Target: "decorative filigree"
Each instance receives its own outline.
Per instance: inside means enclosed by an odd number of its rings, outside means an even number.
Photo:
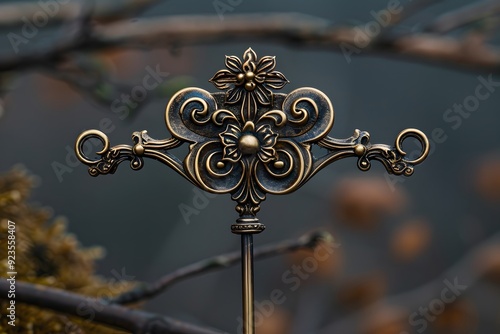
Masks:
[[[210,93],[200,88],[186,88],[175,94],[168,103],[165,114],[166,125],[173,138],[165,140],[153,140],[145,131],[133,133],[134,146],[120,145],[110,148],[108,138],[100,131],[90,130],[81,134],[76,143],[77,155],[82,162],[90,166],[89,171],[92,176],[114,173],[121,162],[129,160],[133,170],[142,169],[144,156],[159,160],[202,189],[214,193],[230,193],[237,204],[236,208],[241,217],[254,217],[267,194],[285,194],[297,190],[322,168],[337,160],[351,156],[358,157],[358,167],[365,172],[370,168],[372,159],[380,161],[389,173],[408,176],[412,174],[415,166],[423,161],[429,153],[429,142],[421,130],[407,129],[400,133],[393,147],[381,144],[371,144],[369,133],[357,129],[352,137],[345,139],[335,139],[328,136],[334,121],[334,110],[328,97],[319,90],[312,88],[299,88],[288,94],[276,93],[272,90],[282,89],[288,82],[284,75],[274,70],[276,65],[275,58],[267,56],[259,59],[251,48],[244,53],[243,61],[234,56],[226,56],[226,68],[217,72],[210,81],[222,92]],[[401,143],[408,137],[415,137],[421,144],[422,150],[419,158],[408,160]],[[84,152],[84,143],[91,137],[99,138],[104,146],[96,159],[89,158]],[[182,161],[168,151],[185,143],[189,143],[189,152]],[[323,156],[314,157],[311,148],[314,144],[327,150]],[[250,225],[249,229],[255,231],[261,229]]]

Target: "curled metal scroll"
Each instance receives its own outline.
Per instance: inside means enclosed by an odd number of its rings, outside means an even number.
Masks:
[[[275,93],[289,82],[282,73],[274,70],[276,62],[274,57],[265,56],[259,59],[252,49],[247,49],[242,60],[234,56],[226,56],[226,69],[218,71],[210,81],[222,92],[210,93],[200,88],[186,88],[175,94],[168,103],[165,114],[166,126],[172,137],[165,140],[155,140],[148,136],[146,131],[132,133],[134,145],[118,145],[111,148],[106,134],[96,130],[85,131],[78,137],[75,147],[78,158],[89,167],[90,175],[114,173],[121,162],[128,160],[132,169],[137,170],[143,167],[145,157],[155,159],[167,165],[201,189],[217,194],[230,193],[237,204],[236,209],[242,217],[254,217],[267,194],[287,194],[298,189],[320,170],[334,161],[347,157],[357,157],[359,169],[365,171],[370,168],[372,160],[380,161],[389,173],[407,176],[413,174],[414,166],[422,162],[429,153],[429,142],[424,133],[416,129],[406,129],[398,135],[393,146],[371,143],[369,132],[355,130],[354,135],[346,139],[336,139],[328,136],[334,122],[334,110],[328,97],[319,90],[312,88],[299,88],[287,94]],[[421,143],[421,152],[417,158],[408,159],[402,145],[407,137],[415,137]],[[97,158],[90,158],[84,151],[85,142],[91,138],[98,138],[104,147],[96,153]],[[183,144],[189,143],[189,153],[181,160],[168,151]],[[312,153],[312,145],[317,145],[327,150],[323,156],[315,157]]]

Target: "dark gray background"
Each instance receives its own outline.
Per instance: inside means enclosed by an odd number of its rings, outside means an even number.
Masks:
[[[193,85],[212,91],[216,89],[207,81],[223,64],[225,54],[240,56],[250,45],[260,56],[277,55],[277,69],[285,74],[290,82],[282,91],[287,92],[302,86],[317,87],[331,98],[336,114],[331,136],[338,138],[350,137],[355,128],[370,131],[373,142],[391,144],[400,131],[408,127],[419,128],[430,136],[435,128],[443,128],[448,140],[433,147],[433,154],[417,168],[414,175],[400,184],[412,203],[405,212],[387,221],[381,230],[370,233],[356,233],[334,223],[331,211],[332,191],[341,178],[371,175],[384,178],[385,170],[377,162],[366,175],[357,169],[355,159],[343,160],[328,167],[297,192],[287,196],[269,196],[258,216],[268,229],[256,238],[256,245],[297,236],[315,227],[328,226],[343,245],[344,269],[338,283],[377,267],[386,273],[391,294],[409,290],[435,278],[483,240],[498,231],[498,204],[483,201],[472,189],[470,178],[477,159],[499,154],[500,134],[498,130],[500,93],[496,91],[455,131],[443,119],[444,111],[474,93],[480,73],[461,71],[444,67],[366,55],[354,57],[349,64],[343,55],[335,52],[286,47],[272,43],[238,43],[181,47],[177,51],[185,64],[179,71],[168,62],[173,58],[151,57],[147,50],[138,71],[130,81],[140,83],[146,66],[159,64],[164,71],[191,76]],[[131,132],[146,129],[154,139],[168,136],[163,120],[167,98],[149,104],[132,120],[121,120],[109,110],[87,99],[59,109],[57,100],[47,103],[40,82],[40,74],[30,71],[19,77],[9,97],[9,106],[0,119],[0,138],[2,154],[0,170],[6,171],[19,162],[41,179],[32,200],[51,207],[56,215],[67,216],[70,231],[77,235],[83,245],[103,245],[107,250],[107,257],[98,263],[98,272],[108,277],[113,269],[123,269],[138,280],[149,281],[178,267],[209,256],[238,249],[240,240],[228,230],[236,217],[233,202],[226,196],[213,197],[205,209],[187,225],[179,211],[179,204],[193,205],[193,186],[174,172],[154,161],[146,161],[143,170],[134,173],[124,162],[115,175],[91,178],[82,164],[64,175],[60,183],[51,165],[55,161],[64,163],[67,154],[65,147],[72,144],[83,129],[98,128],[102,118],[110,118],[116,128],[109,136],[111,144],[130,143]],[[150,310],[210,325],[235,333],[240,310],[240,268],[236,267],[181,282],[146,306]],[[386,8],[387,1],[244,1],[231,13],[291,11],[315,15],[340,24],[356,24],[372,20],[370,11]],[[431,223],[433,237],[431,247],[418,261],[402,266],[393,263],[387,250],[388,234],[401,220],[422,216]],[[265,299],[274,288],[285,288],[279,277],[288,267],[282,258],[259,261],[256,265],[256,298]],[[485,300],[483,295],[498,296],[497,291],[479,283],[467,291],[481,310],[486,307],[489,311],[479,313],[482,332],[488,334],[497,329],[498,301]],[[178,1],[171,0],[150,10],[144,16],[205,13],[216,15],[212,2]],[[320,327],[344,316],[344,310],[335,310],[318,321]],[[292,310],[303,289],[289,295],[289,301],[283,306]],[[433,14],[430,10],[426,15],[410,20],[407,25],[410,30]],[[6,38],[2,38],[2,52],[12,52]],[[454,1],[440,7],[464,5],[468,1]]]

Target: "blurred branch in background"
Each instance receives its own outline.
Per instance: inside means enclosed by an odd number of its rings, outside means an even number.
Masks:
[[[493,23],[498,28],[500,9],[500,3],[497,1],[493,1],[480,1],[460,8],[456,10],[444,14],[440,16],[424,28],[424,32],[443,34],[448,33],[465,26],[486,21],[485,23]]]
[[[52,76],[67,83],[102,104],[113,100],[115,90],[130,90],[115,83],[110,83],[102,69],[95,67],[90,71],[98,74],[109,89],[102,91],[102,80],[93,81],[85,85],[88,68],[84,70],[80,64],[85,57],[91,58],[93,53],[113,49],[133,49],[176,48],[187,45],[228,42],[254,41],[281,44],[293,47],[324,49],[342,53],[349,63],[352,56],[361,55],[393,56],[405,60],[448,66],[461,70],[472,70],[500,74],[500,51],[491,41],[498,29],[500,5],[495,1],[481,1],[432,18],[423,18],[419,24],[423,29],[408,31],[401,29],[403,22],[426,11],[440,0],[423,0],[389,7],[378,12],[378,18],[363,25],[351,26],[334,24],[326,19],[295,13],[266,13],[226,15],[222,21],[217,15],[160,16],[130,20],[159,1],[152,0],[130,0],[126,1],[96,2],[94,6],[84,2],[71,2],[47,8],[51,16],[41,28],[56,27],[58,33],[63,32],[50,46],[29,48],[19,53],[19,48],[30,41],[25,37],[12,33],[12,29],[26,25],[25,17],[33,17],[41,11],[39,3],[9,4],[0,5],[0,29],[6,31],[14,53],[0,54],[0,72],[16,72],[32,69],[48,71]]]
[[[217,256],[197,262],[177,270],[162,277],[155,282],[150,284],[144,283],[140,284],[135,288],[129,291],[123,293],[109,300],[110,303],[123,304],[127,304],[145,300],[153,297],[159,294],[176,282],[183,280],[192,276],[230,267],[234,265],[240,265],[241,253],[240,251]],[[314,249],[319,243],[324,242],[328,244],[328,247],[334,247],[333,238],[327,231],[318,231],[304,235],[298,239],[288,240],[273,244],[259,247],[254,250],[254,259],[260,259],[274,256],[296,251],[302,249]]]
[[[180,269],[164,277],[154,284],[143,286],[127,292],[112,299],[113,305],[103,299],[93,298],[45,286],[20,281],[16,282],[17,301],[23,303],[48,309],[78,317],[85,317],[89,315],[87,308],[94,309],[92,320],[98,323],[130,331],[134,333],[179,333],[208,334],[223,333],[219,331],[200,327],[185,323],[166,317],[114,304],[138,302],[151,297],[159,293],[176,281],[217,269],[225,268],[238,264],[241,256],[241,252],[235,252],[201,261]],[[290,240],[267,246],[260,247],[255,250],[255,258],[264,258],[292,252],[303,248],[313,249],[322,241],[332,242],[331,234],[324,232],[315,232],[303,236],[296,240]],[[3,279],[0,283],[1,295],[6,296],[9,290],[10,282]]]
[[[52,2],[47,1],[46,3],[30,2],[1,4],[0,9],[0,29],[8,29],[24,25],[23,17],[33,17],[43,9],[50,14],[51,19],[47,23],[47,27],[76,19],[80,14],[82,6],[85,2],[74,2],[62,1]],[[149,7],[159,2],[159,0],[126,0],[124,1],[88,1],[94,5],[93,15],[93,19],[102,22],[110,22],[136,16]]]
[[[16,301],[78,317],[82,317],[82,313],[87,317],[88,312],[82,312],[83,307],[94,307],[93,318],[95,322],[128,331],[132,333],[169,334],[180,334],[184,333],[197,334],[223,334],[224,332],[208,328],[204,328],[176,320],[165,316],[161,316],[139,310],[136,310],[117,305],[107,305],[95,298],[80,295],[62,290],[20,281],[16,282]],[[2,294],[6,296],[9,290],[10,282],[4,279],[0,281],[0,290]]]

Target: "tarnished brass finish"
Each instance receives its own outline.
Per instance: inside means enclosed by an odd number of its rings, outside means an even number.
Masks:
[[[358,167],[366,172],[370,167],[372,159],[383,163],[389,173],[408,176],[413,173],[414,165],[421,163],[429,153],[429,141],[421,131],[414,129],[406,129],[397,136],[395,147],[379,144],[371,144],[368,132],[356,130],[351,138],[337,140],[328,136],[334,121],[334,110],[328,97],[319,90],[312,88],[298,88],[287,95],[273,92],[284,87],[288,82],[284,75],[274,70],[276,58],[267,56],[259,60],[251,48],[244,53],[243,61],[234,56],[226,56],[226,69],[218,71],[210,81],[223,93],[210,93],[200,88],[186,88],[175,94],[167,105],[165,116],[166,125],[173,138],[165,140],[155,140],[148,136],[146,131],[134,132],[132,137],[136,145],[119,145],[111,148],[107,136],[98,130],[86,131],[79,136],[76,145],[77,157],[90,167],[89,171],[92,176],[116,172],[117,165],[126,160],[131,161],[131,168],[135,170],[142,168],[145,156],[165,163],[191,182],[204,190],[215,193],[232,193],[232,199],[238,203],[236,208],[241,216],[255,216],[267,194],[285,194],[297,190],[322,168],[339,159],[351,156],[358,158]],[[401,144],[409,136],[417,138],[422,145],[422,153],[416,160],[407,160]],[[89,158],[83,153],[83,143],[91,137],[98,137],[105,146],[97,154],[101,156],[97,161]],[[168,151],[186,142],[191,144],[189,153],[182,161]],[[322,157],[313,157],[311,150],[313,143],[328,150]]]
[[[321,169],[333,162],[346,157],[356,157],[358,168],[365,171],[370,168],[372,160],[379,160],[390,174],[410,176],[415,166],[423,161],[429,153],[429,142],[425,134],[416,129],[406,129],[397,136],[394,147],[382,144],[371,144],[369,132],[356,130],[352,137],[345,139],[336,139],[328,136],[334,122],[334,109],[328,97],[316,88],[299,88],[287,94],[275,93],[289,82],[282,73],[274,70],[276,65],[275,57],[266,56],[259,59],[250,47],[244,54],[242,60],[235,56],[226,56],[225,69],[218,71],[210,80],[221,92],[211,93],[199,88],[186,88],[176,93],[167,104],[165,115],[166,126],[172,137],[165,140],[156,140],[148,136],[147,131],[135,132],[131,135],[135,145],[118,145],[111,148],[106,134],[96,130],[85,131],[77,139],[75,148],[78,158],[89,167],[89,173],[93,176],[115,172],[119,164],[128,159],[132,169],[137,170],[143,168],[144,158],[153,158],[167,165],[199,188],[217,194],[229,193],[237,203],[236,209],[241,218],[231,227],[233,233],[242,234],[245,325],[244,334],[253,334],[253,317],[252,234],[261,232],[265,228],[255,216],[267,194],[286,194],[297,190]],[[422,147],[420,156],[412,160],[407,159],[402,147],[403,141],[409,137],[417,138]],[[98,159],[89,158],[84,152],[84,141],[94,137],[103,142],[103,149],[97,152]],[[189,143],[189,152],[182,160],[172,154],[170,150],[184,144]],[[324,149],[324,154],[317,157],[312,154],[312,144]]]

